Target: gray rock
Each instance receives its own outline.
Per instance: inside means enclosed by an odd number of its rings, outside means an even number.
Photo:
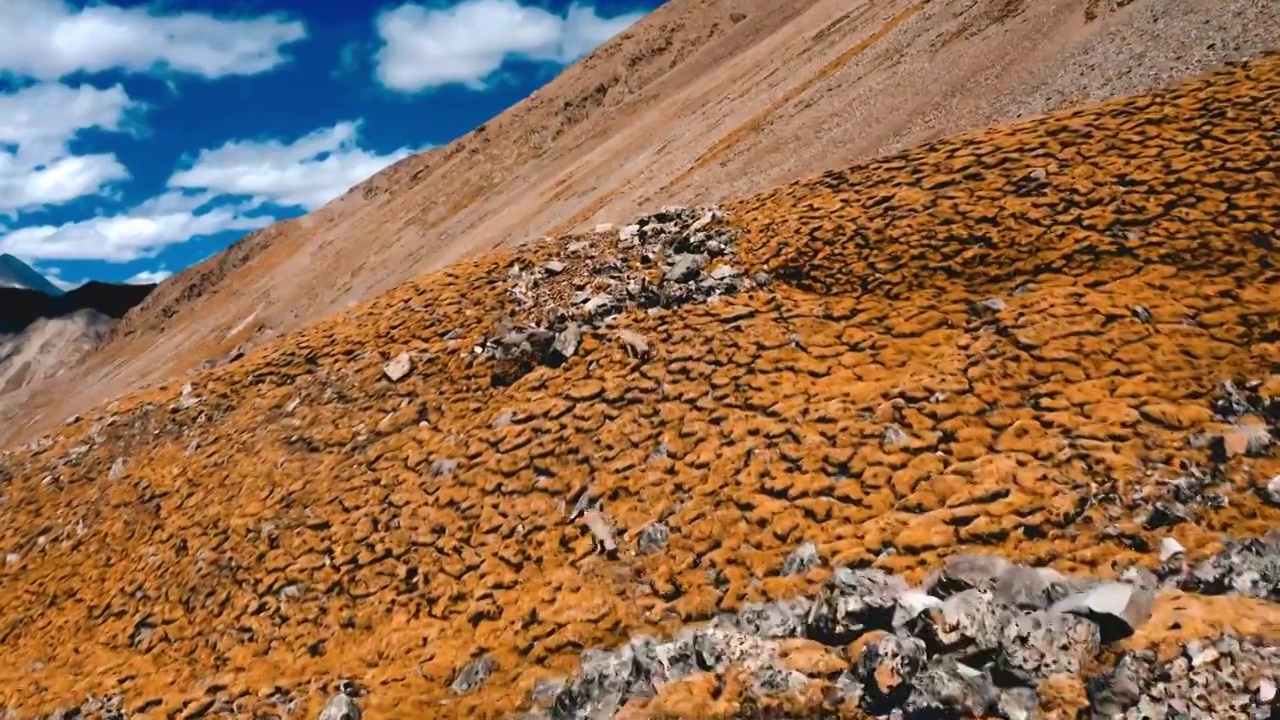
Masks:
[[[490,656],[486,655],[472,661],[466,665],[449,686],[452,692],[459,695],[470,693],[476,689],[486,681],[496,667],[496,663]]]
[[[922,635],[933,652],[972,654],[992,651],[1000,645],[1002,628],[1007,627],[1011,618],[1011,611],[1001,603],[997,602],[989,591],[971,589],[947,598],[939,608],[926,612],[922,617]]]
[[[682,254],[674,257],[671,264],[664,275],[664,280],[671,282],[686,282],[696,278],[700,272],[702,267],[707,263],[708,259],[705,255],[695,254]]]
[[[1076,589],[1081,589],[1084,583],[1066,577],[1051,568],[1033,568],[1022,565],[1013,564],[1005,567],[996,578],[993,592],[996,599],[1013,606],[1030,610],[1044,609],[1066,596]]]
[[[1074,594],[1057,602],[1050,608],[1050,612],[1076,614],[1091,619],[1100,626],[1103,641],[1109,642],[1129,635],[1149,619],[1154,606],[1154,593],[1152,589],[1139,587],[1127,582],[1105,582],[1081,593]]]
[[[908,720],[953,717],[959,713],[969,717],[985,715],[987,710],[997,699],[998,692],[988,675],[976,669],[963,664],[948,656],[939,656],[930,659],[926,667],[911,679],[912,689],[901,709]]]
[[[637,552],[642,555],[646,555],[659,552],[666,548],[670,535],[670,529],[661,522],[655,522],[645,526],[641,531],[637,541]]]
[[[552,349],[562,357],[567,359],[574,356],[581,341],[581,330],[579,326],[576,322],[570,322],[556,336]]]
[[[1263,497],[1271,504],[1280,507],[1280,473],[1270,479],[1263,490]]]
[[[559,260],[552,260],[543,264],[542,269],[549,275],[558,275],[566,269],[567,265]]]
[[[1280,530],[1274,530],[1259,538],[1250,538],[1228,542],[1222,551],[1194,565],[1186,574],[1175,579],[1177,586],[1183,590],[1211,595],[1236,594],[1280,603]]]
[[[840,645],[851,641],[868,630],[891,628],[899,597],[909,590],[904,580],[875,569],[852,570],[839,566],[825,585],[812,605],[807,621],[809,636],[829,645]]]
[[[339,693],[330,698],[319,716],[318,720],[360,720],[361,713],[353,698],[345,693]]]
[[[924,584],[924,589],[932,595],[943,598],[970,589],[995,591],[1002,575],[1012,567],[1012,563],[1000,556],[978,553],[961,553],[948,557],[942,568],[929,575]]]
[[[452,459],[438,459],[433,461],[429,468],[429,474],[433,477],[442,477],[449,476],[455,473],[459,466],[459,461]]]
[[[1003,671],[1029,683],[1056,674],[1079,675],[1101,647],[1101,638],[1098,626],[1090,620],[1073,615],[1042,611],[1012,615],[1001,629],[999,642],[1000,652],[997,664]]]
[[[886,427],[883,438],[886,449],[891,449],[909,442],[911,437],[899,426],[892,424]]]
[[[800,597],[792,599],[763,603],[748,604],[736,615],[718,619],[713,624],[727,623],[745,633],[764,638],[801,637],[805,635],[809,616],[814,606],[814,602],[808,598]]]
[[[126,470],[125,462],[123,458],[117,458],[114,462],[109,471],[108,476],[109,480],[118,480],[124,477]]]
[[[806,541],[789,555],[784,561],[781,571],[781,575],[788,576],[802,574],[821,566],[822,561],[814,542]]]

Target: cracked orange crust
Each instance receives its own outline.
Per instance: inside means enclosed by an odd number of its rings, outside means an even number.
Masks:
[[[782,559],[801,542],[812,539],[828,564],[869,564],[916,579],[959,548],[988,548],[1024,562],[1104,574],[1156,559],[1101,533],[1110,520],[1097,500],[1174,478],[1183,463],[1209,464],[1207,451],[1187,445],[1190,432],[1222,430],[1207,412],[1210,391],[1226,378],[1277,379],[1280,306],[1274,250],[1280,161],[1280,59],[1273,56],[1162,92],[933,143],[905,154],[782,188],[726,206],[748,270],[774,273],[774,289],[658,314],[626,313],[618,323],[649,338],[650,358],[637,360],[607,331],[588,332],[573,360],[496,389],[472,349],[503,314],[506,268],[554,258],[557,242],[484,256],[419,280],[194,379],[194,406],[175,409],[177,386],[133,395],[68,427],[46,448],[9,457],[0,549],[22,559],[0,569],[0,704],[29,714],[119,690],[132,717],[187,716],[220,695],[246,713],[273,714],[272,689],[289,688],[312,717],[337,678],[357,678],[370,692],[361,704],[369,718],[494,717],[515,709],[538,679],[572,672],[581,649],[615,645],[637,632],[663,633],[751,602],[812,591],[829,571],[779,578]],[[1200,558],[1227,536],[1255,536],[1280,524],[1280,510],[1263,504],[1252,489],[1280,471],[1276,454],[1229,460],[1230,504],[1167,531],[1146,531],[1137,518],[1118,521],[1121,532],[1152,544],[1169,532]],[[631,554],[637,530],[663,514],[674,532],[665,551],[613,562],[595,554],[586,528],[563,521],[563,498],[588,483]],[[497,660],[494,675],[473,695],[451,696],[451,677],[482,652]],[[381,364],[404,350],[418,355],[412,375],[395,385],[381,375]],[[1211,599],[1216,618],[1255,606],[1240,600]],[[992,315],[972,314],[973,304],[996,295],[1006,304]],[[703,679],[693,678],[659,695],[664,708]],[[458,460],[454,475],[427,473],[436,459]],[[97,425],[103,440],[67,459]],[[886,442],[888,424],[905,431],[905,443]]]

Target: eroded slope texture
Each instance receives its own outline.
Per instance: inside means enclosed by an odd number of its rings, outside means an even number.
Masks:
[[[668,211],[616,232],[551,241],[458,264],[177,386],[134,396],[73,421],[57,434],[7,456],[0,472],[4,519],[0,532],[0,704],[22,718],[76,705],[82,714],[139,717],[314,716],[340,686],[330,718],[358,703],[366,718],[499,717],[530,709],[547,682],[573,675],[585,650],[610,651],[640,634],[667,639],[681,627],[783,598],[810,596],[839,574],[869,567],[914,584],[959,552],[981,550],[1076,577],[1112,578],[1161,565],[1193,566],[1231,541],[1262,537],[1280,522],[1276,436],[1280,391],[1280,306],[1275,245],[1280,209],[1280,61],[1273,57],[1162,92],[948,140],[734,203],[717,213]],[[1264,568],[1207,577],[1157,591],[1150,620],[1121,646],[1083,655],[1076,674],[1031,688],[1031,698],[1073,718],[1123,655],[1147,683],[1183,647],[1218,647],[1241,668],[1265,667],[1280,630]],[[802,666],[832,678],[854,662],[891,690],[914,652],[857,632],[817,634]],[[762,709],[736,700],[742,681],[729,670],[680,683],[688,692],[624,698],[630,716],[729,717]],[[1234,681],[1247,702],[1263,702],[1269,688],[1258,674]]]

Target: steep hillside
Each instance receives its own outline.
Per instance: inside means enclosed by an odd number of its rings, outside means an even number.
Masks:
[[[84,379],[76,373],[61,375],[103,342],[119,319],[145,299],[156,286],[104,283],[94,281],[86,283],[66,293],[58,291],[56,295],[24,287],[0,287],[0,427],[15,427],[27,422],[32,411],[31,390],[57,377],[54,387],[74,388]]]
[[[1133,717],[1179,703],[1205,718],[1275,717],[1280,625],[1280,281],[1274,239],[1280,220],[1280,55],[1160,91],[944,140],[705,209],[668,208],[621,228],[552,239],[469,258],[255,350],[221,367],[101,407],[0,460],[0,646],[0,706],[21,719],[75,705],[80,717],[304,717],[353,718],[352,703],[370,718],[606,717],[1029,717],[1038,704],[1048,718]]]
[[[16,332],[6,334],[0,333],[0,393],[16,396],[25,388],[58,375],[98,345],[106,336],[114,323],[111,317],[91,309],[80,309],[65,314],[37,319]],[[21,405],[14,403],[15,417],[20,417]],[[74,384],[75,378],[62,378],[68,384]],[[0,415],[0,420],[8,422],[8,418]]]
[[[172,376],[349,307],[352,303],[480,250],[621,220],[663,203],[703,203],[748,194],[810,173],[889,153],[938,136],[1160,85],[1177,77],[1267,49],[1280,34],[1280,6],[1256,0],[1075,0],[1047,3],[1001,0],[673,0],[502,116],[445,147],[400,162],[317,213],[250,236],[231,252],[181,274],[119,328],[108,347],[88,360],[74,389],[56,385],[27,404],[45,425],[129,389]],[[0,435],[14,438],[34,428],[14,425]]]

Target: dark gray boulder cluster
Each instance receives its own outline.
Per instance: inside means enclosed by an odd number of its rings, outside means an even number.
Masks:
[[[498,366],[494,379],[496,384],[509,383],[538,365],[557,366],[574,356],[586,332],[608,326],[614,317],[633,308],[656,312],[692,303],[713,302],[718,298],[769,284],[767,276],[745,277],[734,264],[737,231],[720,223],[723,214],[716,207],[667,207],[619,229],[611,228],[564,242],[557,258],[532,267],[513,265],[508,271],[508,295],[514,304],[515,312],[502,318],[482,345],[476,348],[478,355],[493,358]],[[633,332],[620,329],[618,339],[632,355],[648,353],[647,341]]]
[[[579,719],[611,718],[631,699],[653,697],[661,686],[703,672],[723,674],[734,668],[752,678],[748,700],[759,701],[799,691],[821,681],[824,704],[813,717],[838,717],[855,710],[873,716],[909,720],[983,716],[1021,720],[1039,717],[1041,687],[1052,678],[1068,678],[1088,694],[1089,709],[1084,718],[1280,718],[1274,683],[1280,680],[1280,647],[1227,636],[1210,645],[1187,644],[1185,656],[1162,665],[1149,652],[1107,652],[1151,618],[1159,582],[1155,575],[1133,567],[1113,581],[1063,575],[1051,569],[1030,567],[985,554],[955,555],[918,588],[876,569],[837,568],[817,595],[761,604],[685,629],[666,641],[642,636],[613,651],[587,650],[577,673],[563,682],[543,681],[532,694],[526,718]],[[796,638],[819,642],[847,660],[848,667],[834,679],[809,677],[784,663],[783,644]],[[1243,543],[1209,565],[1227,574],[1270,573],[1259,569],[1251,544]],[[1155,713],[1152,708],[1180,709],[1174,713]]]

